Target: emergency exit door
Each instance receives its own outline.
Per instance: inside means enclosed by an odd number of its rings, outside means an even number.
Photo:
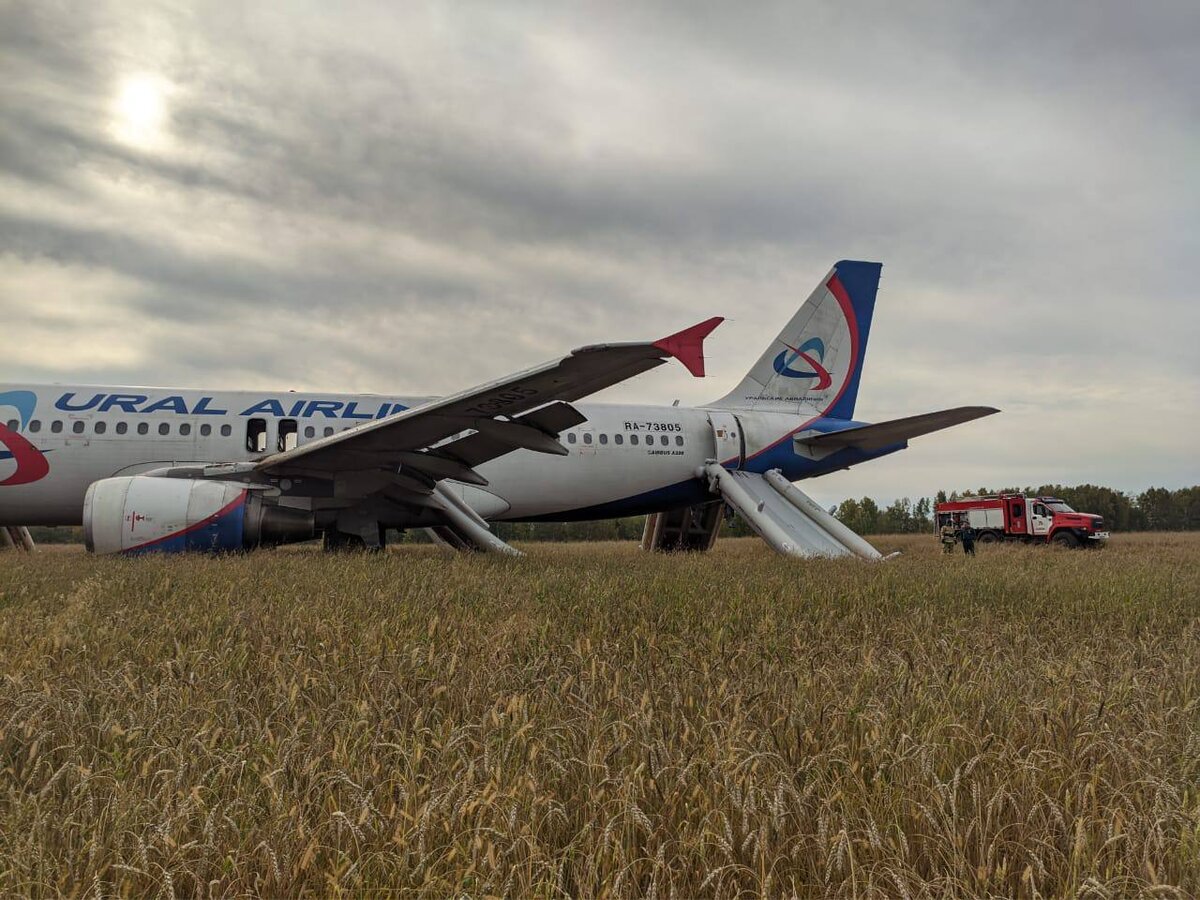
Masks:
[[[736,416],[730,412],[709,412],[709,418],[714,440],[714,458],[726,468],[742,469],[745,460],[744,439],[741,424]]]

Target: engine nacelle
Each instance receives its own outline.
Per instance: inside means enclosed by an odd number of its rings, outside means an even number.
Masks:
[[[97,553],[129,552],[233,551],[307,540],[314,537],[314,518],[311,512],[268,504],[258,491],[250,490],[243,484],[221,481],[140,476],[120,476],[94,482],[87,490],[83,512],[83,527],[87,550]]]

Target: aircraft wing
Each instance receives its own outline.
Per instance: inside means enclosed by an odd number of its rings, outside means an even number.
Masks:
[[[487,484],[473,467],[519,448],[564,456],[568,450],[557,441],[558,433],[587,420],[567,402],[584,397],[677,358],[697,377],[704,375],[702,340],[724,320],[717,316],[655,342],[588,345],[561,358],[428,403],[264,458],[255,464],[255,471],[267,475],[327,476],[347,471],[390,471],[416,489],[426,491],[442,477],[478,484]]]
[[[793,438],[797,445],[824,451],[832,451],[850,447],[866,450],[875,450],[916,437],[999,412],[999,410],[991,407],[961,407],[830,432],[820,433],[812,431],[802,433]]]

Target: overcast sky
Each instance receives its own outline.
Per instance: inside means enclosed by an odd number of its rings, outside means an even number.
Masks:
[[[868,493],[882,499],[985,484],[1092,481],[1132,490],[1200,482],[1200,15],[1194,2],[1054,4],[800,4],[208,3],[0,2],[0,380],[45,380],[425,394],[450,392],[598,341],[652,339],[715,314],[730,318],[711,338],[707,380],[668,365],[600,396],[612,400],[703,402],[722,395],[740,378],[836,258],[879,260],[885,264],[856,417],[875,420],[961,404],[995,404],[1004,414],[915,442],[907,452],[806,486],[823,503]]]

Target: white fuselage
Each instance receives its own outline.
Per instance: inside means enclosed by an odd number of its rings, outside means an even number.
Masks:
[[[45,458],[45,475],[24,483],[13,473],[20,460],[11,451],[0,454],[0,525],[79,525],[85,491],[99,479],[189,464],[250,461],[428,401],[376,395],[202,391],[136,387],[0,384],[0,426],[17,432]],[[780,413],[728,412],[704,408],[574,403],[588,421],[559,436],[569,453],[560,457],[520,449],[478,467],[487,487],[459,486],[464,498],[487,519],[570,519],[630,515],[704,500],[704,487],[695,474],[705,461],[716,458],[735,468],[745,459],[780,468],[791,480],[820,473],[812,463],[794,455],[785,437],[814,420]],[[5,396],[36,394],[36,405],[23,423],[4,402]],[[335,496],[305,498],[298,493],[287,502],[319,511],[345,504]],[[286,479],[280,485],[286,498],[291,488]]]

